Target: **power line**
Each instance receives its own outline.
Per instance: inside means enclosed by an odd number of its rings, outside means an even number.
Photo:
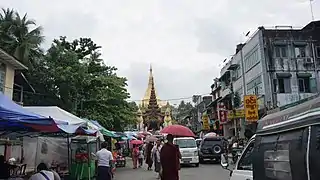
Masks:
[[[185,97],[175,98],[165,99],[161,99],[161,101],[175,101],[180,100],[191,99],[194,97],[192,96],[188,96],[190,97]],[[139,102],[144,100],[130,100],[130,99],[127,101],[132,102]],[[203,94],[198,95],[200,96],[211,95],[209,94],[211,93],[205,93]]]
[[[5,89],[9,89],[19,92],[21,92],[22,90],[23,94],[29,94],[33,95],[44,96],[52,97],[55,95],[50,94],[36,93],[38,92],[27,91],[23,90],[10,87],[4,86]],[[165,99],[161,99],[161,101],[175,101],[191,99],[193,98],[193,96],[189,96],[187,97],[181,97]],[[126,101],[131,102],[142,102],[143,100],[139,99],[141,100],[131,100],[129,99]],[[91,99],[93,100],[82,100],[85,101],[103,101],[103,99],[95,99],[97,100]],[[210,95],[210,93],[202,93],[204,94],[200,94],[200,96]]]

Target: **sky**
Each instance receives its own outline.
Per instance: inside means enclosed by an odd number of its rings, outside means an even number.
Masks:
[[[139,100],[143,98],[148,82],[149,67],[152,63],[154,78],[158,96],[163,100],[190,97],[195,94],[209,94],[213,79],[219,76],[220,70],[223,66],[222,61],[235,53],[236,44],[247,40],[244,34],[249,31],[253,32],[260,26],[272,27],[279,25],[291,25],[295,27],[302,27],[312,20],[309,0],[93,0],[89,1],[81,0],[0,0],[0,8],[13,8],[21,14],[27,13],[29,18],[36,20],[37,24],[43,27],[46,40],[43,46],[49,47],[53,39],[64,35],[70,40],[81,37],[89,37],[102,47],[101,51],[106,64],[116,66],[118,70],[118,75],[128,77],[128,90],[131,95],[131,100]],[[320,0],[312,0],[315,20],[319,20],[320,14]],[[178,100],[173,100],[170,104],[175,104]]]

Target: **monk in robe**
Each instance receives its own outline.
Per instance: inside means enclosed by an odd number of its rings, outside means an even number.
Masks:
[[[160,162],[162,167],[161,180],[179,180],[179,174],[180,164],[179,160],[180,158],[180,154],[179,150],[173,143],[173,135],[169,134],[167,136],[167,141],[169,141],[165,144],[163,146],[160,153]]]
[[[146,147],[145,157],[146,161],[146,163],[148,166],[148,170],[151,170],[152,168],[153,163],[152,154],[152,150],[154,146],[153,143],[149,142]]]

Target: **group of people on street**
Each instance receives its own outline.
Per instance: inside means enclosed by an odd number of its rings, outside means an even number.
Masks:
[[[61,179],[58,173],[51,169],[44,163],[40,163],[37,167],[37,171],[28,179],[31,180],[59,180]],[[5,159],[3,155],[0,155],[0,179],[10,179],[10,171],[10,167],[9,163],[5,161]],[[23,179],[21,178],[11,178],[12,179]]]
[[[147,166],[147,170],[152,170],[152,166],[154,165],[154,170],[158,175],[158,179],[167,180],[178,180],[179,178],[180,163],[181,155],[178,147],[173,144],[173,135],[169,134],[167,136],[167,142],[165,143],[159,139],[156,141],[155,146],[152,141],[142,145],[137,145],[133,146],[132,154],[133,164],[133,168],[136,169],[139,162],[139,167],[141,167],[144,159]]]

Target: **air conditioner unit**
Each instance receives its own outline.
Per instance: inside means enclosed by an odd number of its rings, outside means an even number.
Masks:
[[[313,59],[311,58],[306,58],[305,63],[309,64],[312,63],[313,63]]]

